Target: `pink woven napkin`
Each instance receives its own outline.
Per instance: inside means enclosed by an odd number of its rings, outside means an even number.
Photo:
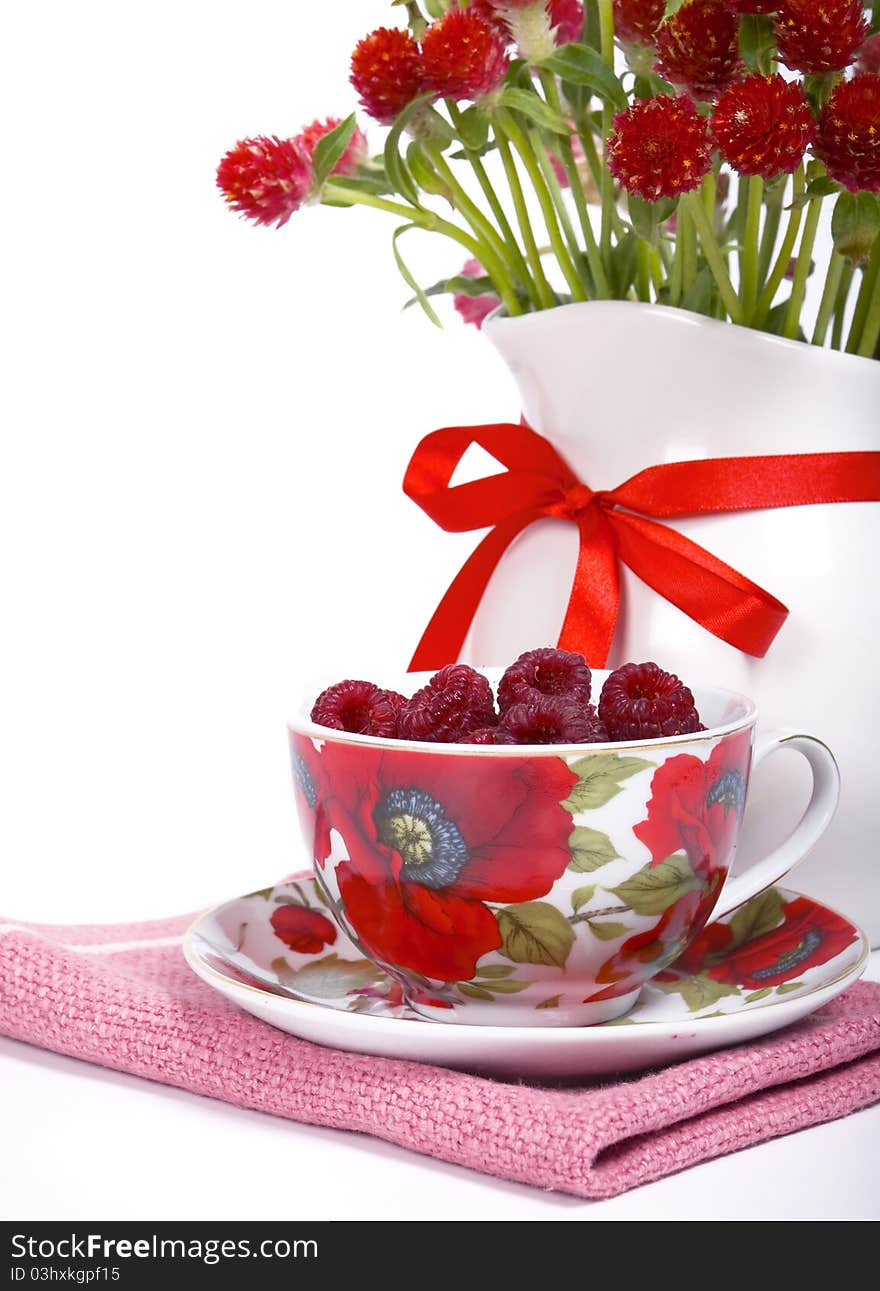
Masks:
[[[181,937],[188,918],[132,925],[67,927],[0,923],[0,1033],[71,1056],[293,1120],[368,1133],[423,1153],[501,1177],[590,1198],[608,1197],[699,1162],[852,1112],[880,1099],[880,984],[861,982],[800,1023],[767,1038],[638,1077],[565,1089],[503,1082],[419,1064],[341,1052],[291,1037],[240,1011],[196,978],[182,958]]]

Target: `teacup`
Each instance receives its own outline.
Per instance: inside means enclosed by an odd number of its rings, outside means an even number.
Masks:
[[[719,689],[692,687],[705,730],[696,734],[623,743],[511,746],[418,743],[337,732],[310,721],[311,697],[289,727],[296,795],[320,890],[335,918],[363,952],[399,982],[411,1007],[432,1020],[504,1026],[578,1026],[606,1022],[630,1010],[642,986],[680,955],[706,924],[776,883],[804,857],[829,824],[837,805],[840,775],[830,750],[816,737],[790,731],[756,734],[757,709],[747,697]],[[785,842],[739,877],[728,877],[738,843],[751,770],[772,753],[788,748],[802,754],[813,769],[812,795],[801,821]],[[383,680],[381,684],[408,694],[427,683],[427,673]],[[593,671],[596,695],[608,673]],[[501,670],[482,670],[495,683]]]

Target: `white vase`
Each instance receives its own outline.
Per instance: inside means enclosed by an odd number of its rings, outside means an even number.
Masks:
[[[490,319],[484,330],[516,378],[526,421],[550,440],[590,488],[611,489],[651,464],[712,457],[880,449],[880,363],[789,341],[666,307],[622,302],[574,304],[523,317]],[[791,612],[765,659],[752,658],[715,638],[624,568],[621,583],[621,613],[608,666],[651,658],[688,679],[749,693],[759,704],[762,725],[809,729],[825,739],[839,759],[843,784],[840,810],[826,836],[796,875],[795,887],[853,917],[877,944],[880,940],[880,785],[871,754],[880,720],[880,599],[875,564],[880,536],[880,503],[846,503],[671,520],[674,527],[780,599]],[[466,646],[465,658],[484,665],[504,664],[525,649],[556,641],[571,587],[578,544],[572,524],[548,519],[532,525],[511,547],[492,579]],[[803,759],[777,759],[755,778],[738,866],[751,863],[789,832],[810,793]]]

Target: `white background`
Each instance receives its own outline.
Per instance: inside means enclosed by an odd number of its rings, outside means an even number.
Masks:
[[[356,675],[405,664],[437,598],[473,544],[473,537],[443,535],[401,494],[399,481],[418,438],[439,425],[517,417],[516,390],[488,344],[453,318],[443,333],[401,304],[409,294],[391,261],[389,217],[365,211],[306,210],[281,231],[254,228],[228,213],[213,183],[217,161],[239,136],[291,132],[316,116],[344,115],[355,106],[346,67],[353,42],[392,13],[383,0],[343,0],[306,6],[293,0],[154,0],[149,6],[51,1],[5,7],[2,36],[4,381],[0,492],[0,912],[14,918],[69,922],[137,919],[195,910],[275,880],[303,860],[288,780],[285,719],[308,675]],[[279,1124],[0,1042],[1,1078],[34,1155],[17,1154],[16,1208],[68,1216],[76,1173],[77,1215],[128,1213],[98,1161],[83,1171],[82,1152],[97,1132],[109,1142],[133,1122],[155,1181],[172,1162],[171,1142],[202,1153],[202,1174],[223,1168],[205,1155],[207,1141],[240,1136],[229,1160],[240,1159],[252,1137],[274,1140]],[[483,1218],[521,1196],[520,1215],[581,1214],[570,1203],[492,1184],[364,1140],[343,1151],[344,1136],[285,1126],[283,1133],[331,1170],[363,1170],[363,1154],[394,1185],[406,1167],[423,1190],[433,1178],[450,1214],[479,1192]],[[459,268],[460,255],[413,235],[414,262],[425,282]],[[869,1162],[835,1147],[839,1171],[867,1186]],[[334,1212],[304,1197],[279,1204],[280,1215]],[[860,1117],[817,1133],[839,1133],[855,1151]],[[696,1195],[686,1176],[668,1185],[669,1202]],[[163,1214],[195,1214],[172,1186]],[[45,1111],[21,1118],[28,1092]],[[54,1185],[40,1166],[49,1151],[55,1163]],[[130,1204],[152,1215],[145,1193]]]

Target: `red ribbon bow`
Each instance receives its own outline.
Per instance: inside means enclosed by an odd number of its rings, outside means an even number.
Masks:
[[[580,480],[550,443],[527,425],[505,424],[446,428],[429,433],[415,449],[402,488],[444,531],[459,532],[492,527],[448,588],[425,631],[410,664],[410,671],[436,669],[457,658],[488,582],[507,547],[519,533],[538,518],[556,517],[575,521],[581,536],[573,585],[558,645],[580,651],[593,666],[603,666],[609,653],[619,606],[619,562],[710,632],[751,655],[764,656],[789,613],[780,601],[682,534],[652,519],[812,504],[880,500],[880,452],[846,452],[707,459],[647,467],[614,490],[595,492]],[[475,443],[508,468],[507,472],[456,486],[449,483],[465,451]]]

